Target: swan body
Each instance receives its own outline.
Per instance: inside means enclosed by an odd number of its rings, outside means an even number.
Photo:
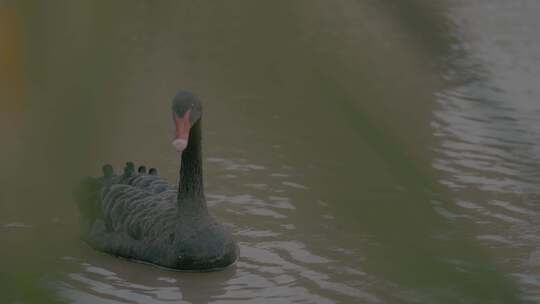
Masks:
[[[128,162],[122,174],[115,175],[111,166],[106,164],[103,168],[103,177],[85,177],[77,194],[79,208],[82,239],[93,248],[114,255],[177,270],[192,271],[207,271],[221,269],[233,264],[238,256],[238,247],[231,235],[208,211],[204,195],[202,179],[202,162],[200,142],[201,132],[201,106],[198,98],[188,92],[180,91],[173,100],[173,117],[176,129],[176,133],[173,144],[181,155],[180,180],[177,188],[158,175],[156,169],[152,168],[146,173],[146,167],[141,166],[136,171],[133,163]]]

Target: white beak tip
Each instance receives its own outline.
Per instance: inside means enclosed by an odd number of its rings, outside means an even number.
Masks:
[[[178,152],[183,152],[183,151],[187,146],[187,141],[186,139],[176,138],[172,143],[172,144]]]

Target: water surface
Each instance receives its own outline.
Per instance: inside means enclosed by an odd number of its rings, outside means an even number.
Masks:
[[[539,56],[538,25],[534,14],[539,8],[535,1],[412,1],[406,5],[388,1],[274,1],[266,3],[247,1],[201,3],[164,1],[157,4],[142,0],[105,3],[60,1],[53,4],[0,2],[3,29],[0,39],[14,55],[5,61],[13,72],[4,72],[11,91],[2,94],[2,137],[6,143],[0,152],[5,170],[0,197],[0,297],[4,302],[133,303],[531,303],[540,301],[538,216],[540,113],[538,101]],[[240,244],[241,258],[235,266],[222,272],[198,274],[172,272],[126,261],[93,251],[79,240],[77,212],[71,192],[82,175],[97,175],[102,164],[111,163],[118,171],[127,160],[155,167],[174,183],[180,163],[170,144],[172,132],[168,102],[179,88],[195,91],[204,100],[204,149],[206,194],[211,212],[230,228]]]

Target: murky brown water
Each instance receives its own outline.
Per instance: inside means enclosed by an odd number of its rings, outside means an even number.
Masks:
[[[211,2],[171,1],[62,2],[47,3],[0,1],[0,89],[0,133],[2,137],[0,187],[0,300],[4,303],[292,303],[540,303],[540,225],[539,219],[540,161],[539,42],[537,14],[540,5],[531,0],[427,1],[416,0],[401,4],[394,1],[215,1]],[[128,160],[156,167],[173,182],[179,166],[170,142],[172,132],[168,102],[178,89],[191,89],[204,100],[205,184],[211,212],[229,226],[240,243],[241,259],[227,271],[199,274],[169,272],[95,253],[78,239],[77,211],[70,192],[81,176],[98,173],[102,163],[111,163],[118,169]]]

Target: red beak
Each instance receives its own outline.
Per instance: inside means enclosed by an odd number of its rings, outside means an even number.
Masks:
[[[182,152],[187,146],[191,126],[189,120],[191,110],[187,110],[182,117],[177,116],[177,114],[173,112],[173,117],[175,125],[175,136],[173,144],[178,152]]]

